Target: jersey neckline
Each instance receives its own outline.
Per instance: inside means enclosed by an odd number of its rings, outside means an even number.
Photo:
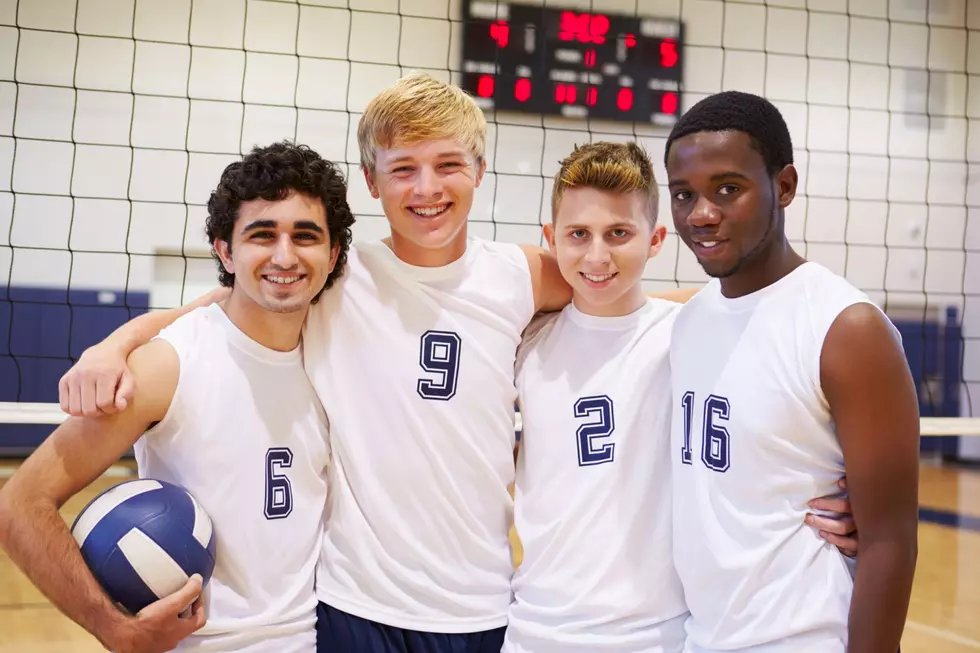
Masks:
[[[246,334],[234,324],[219,304],[215,303],[208,306],[205,310],[210,310],[222,327],[233,345],[254,357],[273,364],[290,364],[302,361],[302,342],[296,347],[288,351],[278,351],[267,347],[256,341]]]

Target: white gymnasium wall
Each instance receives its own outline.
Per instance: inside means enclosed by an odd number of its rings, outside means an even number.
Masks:
[[[252,146],[287,137],[306,143],[348,167],[357,238],[381,237],[387,228],[357,169],[356,127],[359,114],[372,95],[411,68],[424,68],[447,80],[460,65],[460,0],[305,0],[0,0],[0,284],[153,290],[154,305],[174,305],[215,284],[203,234],[204,203],[222,168]],[[980,76],[980,0],[594,0],[595,9],[682,17],[686,27],[684,107],[709,93],[732,88],[764,94],[780,107],[791,127],[801,179],[800,194],[789,211],[789,233],[801,252],[843,274],[892,308],[955,305],[966,317],[966,373],[974,405],[980,400]],[[489,172],[477,196],[472,232],[514,242],[540,241],[540,222],[549,220],[550,177],[573,144],[593,139],[639,139],[653,155],[662,182],[665,132],[648,127],[505,115],[490,129]],[[690,253],[672,238],[647,271],[649,288],[701,283],[706,279]],[[554,4],[590,7],[590,0],[566,0]],[[665,197],[661,216],[672,231]]]

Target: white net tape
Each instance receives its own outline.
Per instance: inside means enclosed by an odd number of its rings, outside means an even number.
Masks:
[[[32,403],[0,402],[0,424],[60,424],[68,417],[60,408],[59,404],[49,403]],[[925,436],[980,436],[980,418],[931,418],[925,417],[920,419],[920,435]],[[521,415],[517,412],[516,417],[515,430],[520,431],[522,426]]]

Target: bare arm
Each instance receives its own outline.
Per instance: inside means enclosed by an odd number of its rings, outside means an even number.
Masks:
[[[65,614],[93,635],[108,648],[115,651],[154,650],[141,644],[134,646],[138,619],[125,614],[112,603],[86,565],[66,523],[58,511],[65,501],[87,486],[123,455],[151,423],[164,417],[175,390],[179,368],[176,354],[168,343],[155,341],[133,352],[129,362],[140,384],[130,409],[111,416],[92,418],[71,418],[58,427],[24,463],[0,491],[0,545],[37,588]],[[200,589],[199,585],[181,590],[178,612],[189,604]],[[154,632],[161,640],[156,646],[168,644],[164,633]],[[201,616],[185,620],[188,627]]]
[[[535,308],[535,312],[552,312],[561,310],[572,300],[572,289],[562,276],[555,255],[548,250],[535,245],[520,245],[527,258],[530,268]]]
[[[126,359],[135,349],[147,343],[181,316],[199,307],[223,300],[230,292],[230,288],[220,287],[185,305],[170,309],[150,312],[135,318],[119,327],[103,341],[86,350],[75,365],[59,381],[59,400],[62,411],[71,415],[92,417],[111,414],[125,409],[132,397],[134,389],[133,379],[126,365]]]
[[[832,325],[825,340],[821,363],[821,382],[835,422],[843,450],[853,516],[861,536],[858,540],[859,558],[849,620],[849,652],[854,653],[893,653],[898,650],[905,623],[917,556],[919,420],[917,395],[904,352],[880,312],[869,304],[859,304],[846,309]]]

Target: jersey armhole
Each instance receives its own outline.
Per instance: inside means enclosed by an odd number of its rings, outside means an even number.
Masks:
[[[168,407],[163,417],[152,425],[140,436],[140,440],[145,438],[152,439],[161,435],[174,432],[179,428],[179,415],[183,414],[185,388],[188,382],[186,371],[190,365],[186,354],[175,340],[170,334],[163,332],[150,340],[160,340],[166,342],[175,352],[178,363],[177,383]]]

